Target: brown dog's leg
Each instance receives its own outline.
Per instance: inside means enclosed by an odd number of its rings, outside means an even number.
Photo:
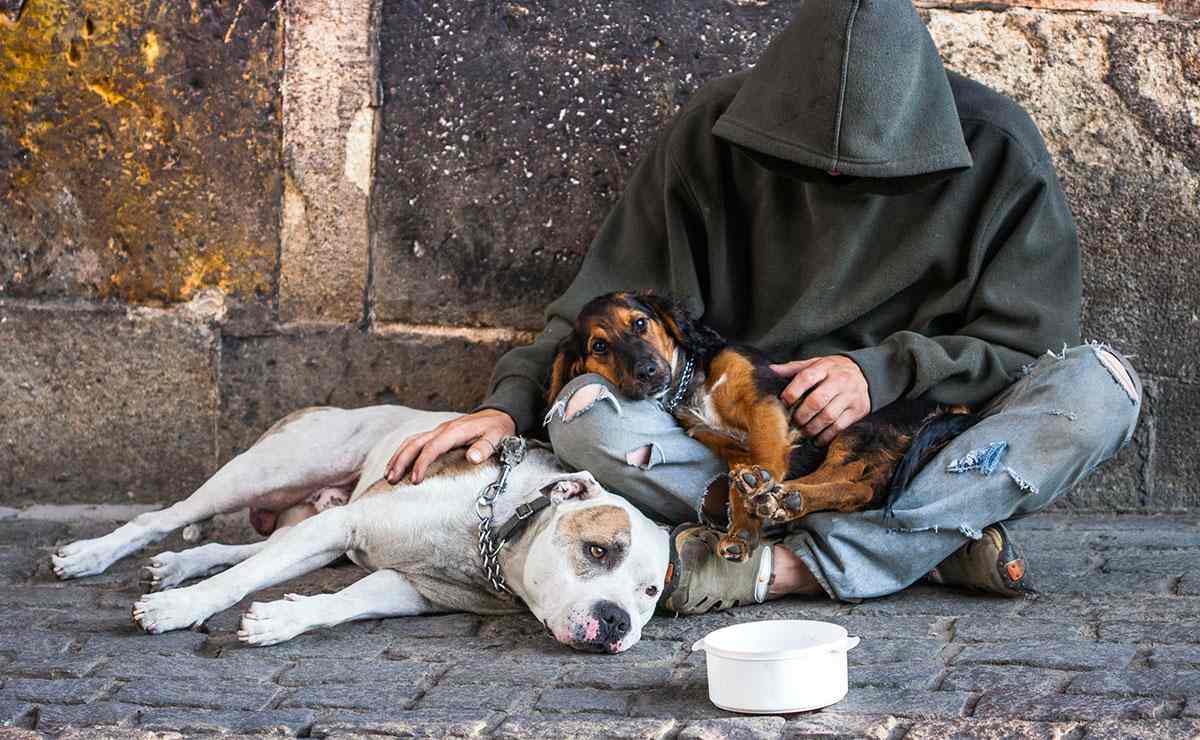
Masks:
[[[830,446],[825,462],[814,472],[801,478],[775,483],[758,475],[757,486],[743,498],[756,516],[774,523],[787,523],[817,511],[857,511],[868,507],[887,485],[898,459],[895,451],[883,449],[859,451],[857,437],[851,433],[838,436]]]

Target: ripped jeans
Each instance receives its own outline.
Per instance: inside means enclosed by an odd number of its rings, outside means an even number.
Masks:
[[[1042,510],[1131,439],[1141,407],[1142,385],[1127,359],[1103,345],[1091,344],[1047,353],[1025,369],[1025,374],[984,406],[982,420],[947,445],[923,469],[897,502],[893,518],[884,521],[881,510],[813,513],[790,525],[782,543],[797,554],[831,597],[848,601],[883,596],[910,586],[988,525]],[[726,470],[724,462],[691,437],[654,401],[623,400],[604,378],[585,374],[568,383],[545,419],[556,454],[569,466],[590,471],[604,486],[623,495],[650,516],[672,524],[697,520],[698,506],[709,481]]]

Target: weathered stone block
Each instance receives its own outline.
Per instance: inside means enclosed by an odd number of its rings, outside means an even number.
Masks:
[[[150,501],[187,494],[215,469],[216,358],[213,335],[206,326],[184,320],[173,312],[146,310],[120,312],[59,306],[45,307],[0,300],[0,395],[5,401],[0,428],[0,503],[17,504],[37,502],[127,500]]]
[[[1096,720],[1112,718],[1133,719],[1162,719],[1177,716],[1183,703],[1179,700],[1159,698],[1155,699],[1122,699],[1094,696],[1050,694],[1032,695],[1004,690],[985,692],[976,705],[973,717],[1020,717],[1024,719],[1039,721]]]
[[[328,683],[371,683],[408,686],[414,687],[422,684],[440,671],[439,667],[426,664],[403,661],[377,660],[337,660],[317,658],[310,658],[300,662],[278,679],[279,683],[290,686],[311,686]]]
[[[783,717],[741,717],[734,718],[707,720],[689,723],[678,735],[679,740],[774,740],[781,737],[785,721]]]
[[[265,299],[271,290],[278,236],[279,166],[279,7],[261,3],[139,5],[90,0],[64,1],[29,3],[17,22],[0,21],[0,99],[11,102],[0,109],[0,295],[117,298],[132,302],[186,300],[203,286],[217,286],[239,296]]]
[[[988,645],[968,645],[950,661],[956,666],[972,664],[1017,665],[1064,670],[1084,670],[1122,668],[1128,667],[1136,652],[1135,646],[1075,641],[1028,641],[1019,643],[1008,643]]]
[[[144,708],[140,715],[139,728],[153,732],[171,730],[183,732],[196,736],[234,732],[259,735],[288,736],[298,735],[311,726],[316,716],[313,711],[273,709],[268,711],[212,710],[172,707]]]
[[[325,329],[298,330],[274,336],[247,338],[226,337],[222,340],[220,441],[222,462],[249,447],[272,422],[302,407],[313,405],[352,407],[399,402],[419,408],[468,410],[483,397],[494,361],[511,346],[510,336],[486,333],[480,338],[451,334],[365,333],[351,326]]]
[[[374,306],[380,319],[540,328],[542,309],[570,283],[593,234],[620,193],[628,170],[674,113],[705,80],[749,66],[772,34],[792,15],[790,6],[764,3],[686,4],[624,0],[602,4],[419,5],[384,3],[380,38],[383,99],[375,197]]]
[[[161,706],[180,706],[213,709],[252,711],[267,709],[282,689],[273,685],[255,682],[228,680],[217,683],[196,682],[188,679],[168,679],[160,677],[152,679],[138,679],[123,685],[113,698],[124,703]]]
[[[1200,672],[1183,670],[1175,671],[1151,670],[1139,670],[1137,671],[1092,671],[1077,675],[1066,688],[1067,693],[1078,694],[1092,694],[1126,696],[1200,696]]]
[[[482,737],[492,718],[487,712],[466,712],[461,711],[383,711],[355,714],[340,712],[325,716],[314,725],[311,732],[312,737],[332,737],[336,738],[390,736],[409,738],[465,738]]]
[[[970,694],[956,691],[917,691],[886,688],[855,688],[850,690],[847,697],[833,707],[835,711],[848,714],[891,715],[916,718],[947,718],[963,716]]]
[[[1059,690],[1073,675],[1068,672],[1012,665],[1001,666],[979,665],[971,665],[951,668],[938,688],[946,690],[972,691],[977,692],[998,689],[1006,689],[1019,692],[1042,693],[1053,693]],[[1001,652],[1004,647],[997,647]]]
[[[1161,509],[1200,509],[1200,461],[1196,453],[1196,442],[1200,425],[1200,384],[1193,378],[1192,383],[1160,378],[1158,385],[1161,396],[1158,404],[1157,425],[1157,445],[1154,459],[1153,490],[1153,505]],[[1200,303],[1193,298],[1193,303],[1200,312]],[[1200,325],[1200,320],[1193,319],[1193,325]],[[1193,368],[1197,361],[1189,360]]]
[[[552,688],[542,692],[534,708],[538,712],[560,714],[597,713],[622,715],[626,714],[633,695],[630,691],[616,691],[587,688]]]
[[[281,320],[314,319],[352,321],[363,319],[369,259],[368,207],[374,152],[376,107],[376,66],[371,43],[372,3],[322,0],[286,5],[286,62],[283,92],[283,147],[285,168],[279,280],[279,312]]]
[[[580,740],[660,740],[667,737],[676,724],[673,719],[546,719],[520,716],[507,718],[496,730],[493,736],[506,740],[558,740],[562,738],[576,738]]]

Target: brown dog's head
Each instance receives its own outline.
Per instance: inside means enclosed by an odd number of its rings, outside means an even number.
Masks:
[[[610,381],[626,398],[637,400],[662,396],[671,388],[678,348],[693,356],[702,368],[725,343],[713,330],[693,320],[678,301],[646,291],[630,292],[626,291],[607,294],[593,299],[582,308],[576,320],[573,332],[560,343],[548,386],[547,401],[551,404],[567,382],[581,374],[596,373]]]

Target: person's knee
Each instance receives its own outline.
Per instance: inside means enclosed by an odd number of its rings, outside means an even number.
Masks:
[[[1078,384],[1075,393],[1089,400],[1080,410],[1051,410],[1050,413],[1058,413],[1069,416],[1080,423],[1072,426],[1076,433],[1086,437],[1085,442],[1091,442],[1098,446],[1107,446],[1115,436],[1122,445],[1131,437],[1140,413],[1142,394],[1141,381],[1133,367],[1123,355],[1104,344],[1094,343],[1071,348],[1065,352],[1062,360],[1075,366],[1071,374]]]
[[[578,469],[593,470],[597,465],[607,463],[607,438],[620,433],[623,426],[621,401],[611,384],[599,375],[584,375],[575,379],[565,387],[547,413],[545,421],[551,443],[556,453],[564,462]]]

